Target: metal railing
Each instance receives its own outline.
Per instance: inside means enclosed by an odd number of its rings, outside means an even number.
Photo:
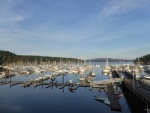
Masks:
[[[132,82],[128,81],[129,80],[125,80],[123,81],[127,88],[131,90],[132,92],[138,96],[150,106],[150,92],[146,91],[138,86],[139,85],[135,85],[135,86],[134,88]]]

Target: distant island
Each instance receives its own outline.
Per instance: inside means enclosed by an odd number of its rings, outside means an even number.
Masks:
[[[0,50],[0,65],[3,65],[1,64],[6,65],[12,63],[19,64],[21,63],[25,65],[30,63],[34,63],[39,64],[43,62],[52,63],[52,62],[57,63],[64,62],[62,63],[66,62],[64,63],[69,62],[75,63],[79,62],[79,60],[83,62],[83,60],[75,58],[68,58],[58,57],[42,56],[26,55],[17,55],[14,53],[7,51]]]
[[[131,59],[133,60],[119,59],[118,59],[108,58],[108,61],[111,62],[133,62],[135,60]],[[97,58],[93,59],[89,59],[86,61],[97,62],[106,62],[107,58]]]

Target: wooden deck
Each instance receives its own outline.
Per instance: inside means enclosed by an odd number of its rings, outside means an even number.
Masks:
[[[21,84],[22,87],[29,87],[31,84],[34,88],[35,87],[42,85],[45,85],[47,89],[48,88],[52,86],[59,86],[59,89],[61,89],[65,87],[66,86],[71,86],[69,85],[74,84],[78,86],[79,87],[90,87],[90,83],[67,83],[69,82],[64,83],[52,82],[41,82],[43,81],[39,82],[27,81],[0,81],[0,85],[10,84],[10,86],[12,86],[16,85]]]
[[[108,99],[110,102],[110,106],[112,110],[117,111],[122,111],[122,109],[114,93],[113,86],[111,84],[107,84],[107,91]]]
[[[121,83],[122,81],[122,79],[120,78],[116,78],[114,79],[106,79],[102,80],[94,81],[90,83],[91,86],[100,85],[112,84],[117,83]]]

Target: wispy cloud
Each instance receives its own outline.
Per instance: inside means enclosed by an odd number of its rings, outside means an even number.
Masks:
[[[0,23],[4,23],[3,24],[5,23],[12,22],[20,21],[24,19],[24,17],[22,16],[13,16],[9,17],[6,17],[0,18]]]
[[[70,57],[83,56],[89,57],[106,56],[113,55],[113,53],[118,53],[130,49],[133,45],[138,48],[139,43],[146,44],[149,40],[149,30],[150,26],[149,21],[149,12],[144,12],[144,14],[141,14],[141,9],[149,9],[150,1],[148,0],[117,0],[97,1],[97,3],[94,1],[87,1],[87,3],[81,3],[77,1],[75,5],[71,6],[74,2],[70,1],[69,3],[65,0],[62,5],[60,1],[55,1],[46,3],[47,0],[41,1],[38,2],[34,0],[30,1],[26,0],[0,0],[0,48],[5,50],[9,50],[17,54],[29,54],[46,55]],[[135,11],[134,15],[130,11]],[[104,7],[102,3],[106,3]]]
[[[125,12],[127,12],[137,8],[144,8],[146,6],[150,5],[150,1],[148,0],[113,0],[110,2],[105,6],[104,7],[104,8],[101,12],[102,15],[110,16],[111,15],[120,13]]]
[[[18,13],[14,11],[14,7],[22,2],[22,0],[0,0],[0,24],[4,26],[5,25],[7,25],[11,23],[12,24],[17,21],[20,21],[24,19],[25,17],[21,14]]]

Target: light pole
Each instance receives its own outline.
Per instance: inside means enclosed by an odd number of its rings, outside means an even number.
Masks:
[[[133,89],[135,92],[135,73],[134,64],[133,67]]]

